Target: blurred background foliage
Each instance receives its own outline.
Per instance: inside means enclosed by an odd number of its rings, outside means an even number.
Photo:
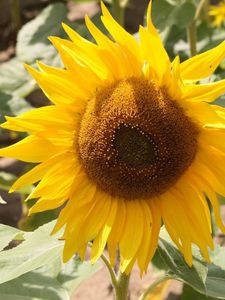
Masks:
[[[0,250],[4,249],[10,242],[19,244],[23,241],[20,247],[14,247],[12,243],[9,250],[0,252],[0,289],[0,299],[4,293],[4,299],[8,300],[27,299],[45,299],[49,300],[70,299],[70,295],[82,280],[94,273],[100,268],[100,263],[93,266],[89,263],[81,264],[77,257],[62,268],[61,259],[62,243],[58,241],[57,237],[51,238],[46,233],[52,223],[45,225],[31,234],[25,231],[32,231],[42,225],[55,219],[60,210],[40,213],[27,217],[28,208],[34,203],[24,201],[33,187],[28,187],[12,195],[7,194],[8,189],[17,177],[32,167],[11,159],[1,158],[0,163],[0,223],[7,224],[0,227],[0,236],[3,240],[0,244]],[[99,0],[89,0],[57,1],[51,0],[0,0],[0,122],[4,122],[4,116],[15,116],[34,107],[49,105],[49,101],[23,67],[24,62],[34,66],[37,59],[49,65],[62,67],[61,61],[53,46],[49,43],[48,36],[54,35],[67,38],[60,23],[64,22],[73,28],[84,37],[94,42],[84,23],[84,16],[86,12],[98,27],[107,34],[100,20]],[[178,54],[183,61],[195,52],[199,53],[215,46],[225,40],[225,21],[221,27],[212,27],[212,18],[208,13],[210,5],[216,5],[221,1],[183,0],[153,0],[153,20],[160,34],[172,61]],[[155,257],[155,268],[163,270],[168,278],[175,278],[185,283],[180,299],[185,300],[192,298],[196,300],[225,298],[225,284],[213,274],[220,271],[220,278],[225,276],[225,267],[219,267],[219,258],[225,264],[225,254],[218,248],[214,254],[215,264],[207,267],[196,254],[196,265],[201,264],[192,270],[188,270],[182,258],[173,246],[165,246],[169,239],[161,236],[161,243]],[[115,18],[124,24],[125,28],[138,39],[137,33],[139,24],[145,24],[146,20],[145,16],[148,0],[118,0],[123,8],[120,16],[116,15],[113,0],[105,1]],[[0,147],[9,145],[22,138],[24,134],[15,133],[0,129]],[[225,77],[225,61],[223,61],[212,77],[204,82],[219,80]],[[190,49],[189,38],[189,30],[194,27],[196,42],[196,49]],[[216,100],[217,104],[224,106],[225,95]],[[216,233],[220,243],[224,242],[223,237]],[[30,253],[31,244],[33,249],[37,249],[35,253]],[[54,257],[49,263],[49,255]],[[19,229],[12,228],[5,225],[11,225]],[[28,285],[29,290],[21,288]],[[220,198],[222,205],[225,199]],[[171,263],[176,253],[176,259]],[[164,263],[160,265],[163,259]]]

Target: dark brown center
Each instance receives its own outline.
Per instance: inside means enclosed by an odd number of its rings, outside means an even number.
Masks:
[[[154,143],[150,136],[148,136],[142,132],[139,128],[127,126],[126,124],[122,124],[116,129],[114,142],[113,143],[118,155],[118,162],[124,163],[129,167],[138,168],[145,167],[155,162]]]
[[[185,114],[182,108],[178,106],[177,102],[170,99],[163,90],[159,89],[153,82],[144,79],[130,78],[113,84],[97,92],[94,98],[89,101],[81,121],[77,144],[79,157],[88,177],[101,189],[110,195],[127,199],[148,198],[162,194],[173,186],[190,165],[194,159],[197,149],[198,127]]]

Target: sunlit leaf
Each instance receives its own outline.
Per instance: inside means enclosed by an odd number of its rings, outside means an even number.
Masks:
[[[9,282],[4,283],[0,285],[0,295],[1,299],[8,300],[69,300],[70,298],[67,292],[60,284],[55,278],[52,278],[34,271],[29,273],[28,273],[19,277]]]
[[[62,265],[62,267],[61,271],[57,277],[58,281],[62,284],[62,286],[69,292],[70,296],[81,283],[84,280],[90,277],[99,270],[102,266],[101,262],[96,262],[94,265],[89,262],[83,262],[82,264],[78,257],[75,257],[75,258],[71,260],[66,264]]]
[[[171,241],[169,237],[164,228],[161,231],[158,249],[157,248],[156,254],[153,261],[158,268],[165,270],[169,278],[180,280],[191,286],[196,290],[201,293],[205,295],[210,297],[214,297],[220,299],[225,299],[225,248],[217,246],[214,251],[211,251],[211,255],[212,264],[208,264],[202,260],[201,256],[198,250],[194,246],[193,251],[194,260],[193,258],[193,266],[190,268],[186,263],[182,255]]]
[[[19,276],[29,272],[49,263],[53,262],[62,256],[63,242],[58,240],[59,235],[50,236],[51,229],[52,229],[55,222],[51,222],[39,228],[33,232],[24,232],[24,241],[19,245],[15,248],[0,252],[0,283],[3,283],[13,279]]]
[[[2,250],[13,240],[19,235],[21,234],[21,231],[18,229],[2,224],[0,224],[0,251]]]

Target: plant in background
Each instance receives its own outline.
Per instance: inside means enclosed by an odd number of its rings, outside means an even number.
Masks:
[[[196,257],[193,264],[193,244],[197,245],[205,261],[210,262],[209,248],[214,249],[209,203],[214,211],[216,224],[225,233],[225,227],[220,216],[217,194],[225,197],[224,179],[225,151],[225,109],[211,103],[225,92],[225,80],[208,83],[200,83],[202,79],[208,78],[216,69],[225,56],[225,42],[203,53],[181,62],[178,56],[171,61],[152,22],[150,1],[147,14],[147,28],[141,26],[139,31],[140,43],[116,22],[102,2],[102,21],[113,40],[101,32],[87,16],[85,20],[87,28],[97,43],[89,42],[65,24],[63,26],[71,41],[56,37],[49,38],[58,51],[65,68],[61,69],[38,62],[39,71],[26,64],[27,69],[38,83],[53,105],[32,110],[15,117],[6,117],[6,121],[0,127],[20,132],[28,132],[29,136],[14,145],[0,149],[0,155],[39,164],[17,180],[11,188],[11,193],[33,183],[39,182],[27,199],[38,199],[29,212],[35,213],[57,208],[64,205],[54,226],[52,241],[60,250],[64,244],[63,259],[65,263],[77,253],[83,261],[87,247],[91,246],[91,260],[93,264],[101,257],[109,270],[117,299],[126,299],[130,274],[136,261],[142,274],[146,272],[157,248],[163,253],[163,246],[158,243],[160,228],[163,223],[179,252],[173,247],[173,259],[182,262],[179,267],[183,270],[182,279],[187,282],[188,273],[196,270]],[[167,263],[170,271],[149,288],[148,292],[158,283],[172,277],[172,273],[177,271],[168,259]],[[113,268],[117,259],[119,253],[120,271],[118,277]],[[109,261],[103,254],[106,244],[109,252]],[[215,296],[213,289],[208,288],[206,294]],[[165,248],[170,252],[171,246],[166,244]],[[140,298],[145,299],[147,292]],[[182,261],[181,253],[186,261]]]

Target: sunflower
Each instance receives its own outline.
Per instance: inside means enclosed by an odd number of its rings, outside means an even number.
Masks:
[[[209,15],[213,17],[214,21],[213,19],[212,25],[216,27],[221,27],[221,26],[225,21],[225,0],[221,0],[218,5],[211,5],[209,11]]]
[[[163,222],[172,239],[183,254],[188,265],[192,266],[192,243],[197,245],[206,261],[210,261],[208,248],[213,248],[210,215],[207,199],[209,199],[214,210],[217,225],[225,231],[220,215],[217,194],[225,196],[224,180],[225,176],[225,109],[211,103],[225,91],[225,80],[206,84],[198,84],[200,79],[208,77],[217,67],[225,55],[225,42],[210,50],[180,63],[179,56],[171,62],[151,21],[151,1],[148,8],[146,28],[139,26],[140,44],[115,21],[102,2],[102,21],[111,37],[104,35],[86,16],[86,25],[96,42],[87,41],[65,24],[63,26],[71,41],[50,36],[51,41],[59,52],[65,68],[59,69],[38,63],[39,70],[26,66],[29,72],[36,80],[53,105],[32,110],[17,117],[7,117],[2,127],[11,130],[29,132],[30,135],[18,143],[0,150],[0,155],[39,164],[17,180],[11,188],[12,192],[32,183],[39,182],[27,199],[39,198],[29,212],[35,213],[63,206],[54,229],[53,234],[63,227],[64,231],[62,238],[65,242],[63,258],[66,262],[77,252],[83,260],[89,241],[93,241],[91,252],[91,259],[94,263],[100,256],[107,244],[110,261],[113,266],[118,250],[120,255],[120,270],[128,274],[136,261],[142,273],[146,271],[149,263],[156,250],[160,227]]]

